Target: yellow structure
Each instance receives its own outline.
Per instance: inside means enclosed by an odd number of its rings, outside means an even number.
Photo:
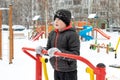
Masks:
[[[86,72],[90,74],[90,80],[94,80],[94,74],[93,70],[89,67],[87,67],[86,70]]]
[[[45,60],[46,58],[41,57],[40,60],[42,63],[44,74],[45,80],[48,80],[48,76],[46,64],[45,62],[47,62]]]
[[[120,37],[119,37],[115,50],[115,59],[117,57],[117,53],[118,47],[120,43]]]

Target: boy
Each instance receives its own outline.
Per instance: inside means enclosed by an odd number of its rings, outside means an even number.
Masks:
[[[54,26],[55,30],[51,31],[48,37],[48,40],[46,49],[48,50],[48,54],[55,54],[53,53],[57,51],[61,52],[71,54],[79,55],[80,53],[79,54],[80,48],[80,44],[79,37],[75,30],[71,25],[70,23],[71,21],[71,12],[65,9],[61,9],[59,10],[55,13],[54,20]],[[54,80],[77,80],[77,61],[73,59],[61,57],[57,57],[53,56],[50,58],[50,62],[54,70]],[[41,53],[41,52],[43,48],[44,47],[39,46],[36,50],[37,53]]]

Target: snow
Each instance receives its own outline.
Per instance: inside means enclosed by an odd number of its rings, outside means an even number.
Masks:
[[[15,38],[14,41],[14,56],[13,63],[11,64],[9,64],[9,46],[8,31],[3,31],[2,33],[3,37],[2,42],[3,40],[2,47],[2,60],[0,60],[0,80],[35,80],[35,70],[36,72],[35,66],[36,68],[35,60],[34,60],[24,53],[21,48],[24,47],[35,48],[40,45],[45,47],[47,42],[47,39],[40,39],[37,41],[28,40],[28,38]],[[120,80],[120,75],[119,77],[120,71],[120,69],[116,68],[109,67],[109,65],[114,64],[118,64],[119,66],[120,58],[120,51],[118,46],[117,57],[115,60],[114,55],[115,54],[114,52],[110,52],[107,54],[105,49],[100,49],[100,51],[101,52],[97,53],[97,50],[90,50],[89,47],[91,46],[89,45],[94,43],[95,39],[92,40],[88,41],[81,41],[81,47],[80,52],[81,56],[87,59],[88,60],[95,66],[99,63],[104,63],[106,66],[106,78],[109,78],[106,80]],[[117,32],[107,32],[104,30],[103,31],[110,36],[112,37],[110,38],[112,39],[108,40],[101,35],[99,33],[98,36],[97,40],[99,44],[103,44],[101,43],[108,44],[110,41],[112,45],[115,49],[119,36],[119,33]],[[87,65],[80,61],[78,61],[78,80],[90,80],[89,74],[87,73],[86,72],[86,67],[88,67]],[[54,80],[53,75],[53,70],[49,62],[47,64],[47,68],[49,79],[50,80]],[[34,52],[33,52],[29,52],[33,55],[37,54]],[[48,56],[47,58],[49,58]]]

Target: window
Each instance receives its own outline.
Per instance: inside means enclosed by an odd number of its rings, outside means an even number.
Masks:
[[[88,14],[88,9],[84,9],[84,14]]]
[[[106,2],[104,1],[100,1],[100,5],[102,6],[105,6],[106,4]]]
[[[120,7],[120,2],[119,4],[119,9]]]
[[[73,3],[74,5],[78,5],[81,4],[81,0],[74,0]]]
[[[105,12],[100,12],[100,15],[105,15]]]

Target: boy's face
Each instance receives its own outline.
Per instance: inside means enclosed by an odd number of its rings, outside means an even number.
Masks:
[[[61,19],[57,18],[56,18],[54,22],[54,26],[56,30],[57,29],[60,31],[65,30],[63,29],[67,26],[66,25]]]

